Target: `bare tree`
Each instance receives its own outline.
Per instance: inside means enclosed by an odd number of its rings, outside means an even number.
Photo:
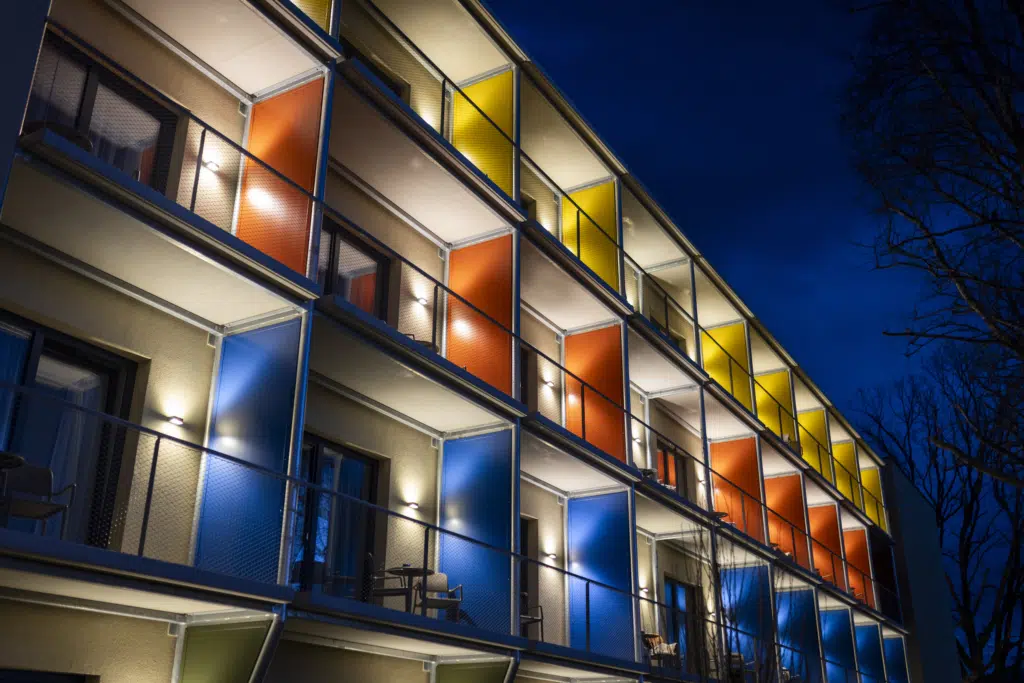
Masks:
[[[852,140],[856,168],[869,187],[884,221],[874,246],[877,267],[907,269],[921,273],[927,289],[907,328],[887,333],[907,337],[911,354],[940,339],[980,349],[984,358],[973,362],[979,383],[964,400],[985,403],[984,417],[998,422],[999,441],[990,441],[990,426],[968,419],[969,410],[954,403],[960,424],[985,443],[987,460],[981,461],[955,443],[932,439],[932,444],[985,473],[1017,487],[1024,486],[1024,450],[1021,439],[1024,407],[1024,0],[888,0],[862,8],[871,13],[869,35],[854,59],[854,75],[848,91],[844,124]]]
[[[976,398],[978,373],[985,373],[987,349],[967,348],[955,344],[942,346],[925,364],[925,372],[863,396],[867,438],[914,483],[934,511],[958,635],[958,655],[969,681],[1019,680],[1024,671],[1024,521],[1024,490],[986,475],[967,463],[991,462],[1000,457],[988,442],[1002,442],[1001,429],[985,416],[988,406]],[[979,437],[979,425],[986,427]]]

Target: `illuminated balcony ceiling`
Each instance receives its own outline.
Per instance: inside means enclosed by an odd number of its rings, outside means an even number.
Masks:
[[[130,7],[247,93],[254,94],[290,80],[317,66],[318,62],[249,4],[240,0],[177,0],[171,3],[164,0],[122,0]]]
[[[616,316],[582,285],[565,271],[554,264],[532,244],[525,240],[521,242],[521,299],[562,330],[576,329],[614,320]]]
[[[624,190],[622,197],[623,246],[627,254],[643,268],[666,263],[685,258],[685,254],[676,241],[670,237],[650,213],[643,208],[630,192]],[[657,277],[673,279],[672,284],[689,290],[689,264],[658,272]],[[688,306],[689,302],[679,301]]]
[[[47,246],[217,325],[224,325],[276,312],[289,306],[287,301],[257,283],[207,259],[122,210],[59,180],[21,161],[15,161],[2,216],[3,222]]]
[[[507,65],[508,61],[466,11],[452,0],[375,0],[376,6],[421,50],[451,79],[459,83]]]
[[[629,366],[630,381],[636,384],[646,393],[657,393],[671,389],[691,387],[695,384],[694,380],[680,369],[676,363],[670,360],[634,331],[630,330],[628,338]]]
[[[747,423],[741,420],[729,409],[709,394],[705,395],[705,404],[706,438],[713,441],[745,437],[754,434]],[[678,393],[658,398],[665,406],[696,431],[700,431],[699,392],[695,387]]]
[[[603,683],[626,683],[637,680],[635,678],[613,677],[605,672],[599,672],[570,666],[532,660],[524,654],[519,667],[519,674],[516,680],[522,679],[524,682],[533,680],[544,681],[593,681]]]
[[[701,528],[694,522],[672,511],[663,504],[657,503],[643,495],[637,495],[635,499],[636,513],[636,526],[653,535],[687,533],[697,531]]]
[[[618,482],[573,456],[568,454],[527,432],[523,432],[521,447],[521,471],[555,488],[568,493],[585,491],[615,486]]]
[[[463,182],[457,179],[439,165],[415,142],[385,118],[352,89],[340,82],[335,87],[334,115],[330,138],[330,156],[386,197],[391,202],[445,242],[453,243],[490,233],[507,227],[507,223],[470,191]],[[345,206],[333,207],[345,214]]]

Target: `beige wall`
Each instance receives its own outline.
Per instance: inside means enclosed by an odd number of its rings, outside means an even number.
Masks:
[[[562,371],[552,362],[539,357],[538,366],[539,380],[537,384],[538,398],[538,409],[542,415],[559,424],[561,423],[561,418],[563,387]],[[560,359],[560,341],[557,334],[527,311],[521,309],[520,322],[520,337],[557,363]],[[545,379],[554,382],[554,387],[549,387],[544,384]]]
[[[660,600],[660,595],[656,593],[653,569],[652,554],[655,548],[654,541],[644,534],[637,533],[636,539],[637,551],[637,570],[638,590],[648,588],[648,594],[639,593],[640,597],[655,601]],[[647,632],[655,632],[654,626],[655,622],[654,614],[656,607],[652,603],[641,600],[640,606],[642,631]]]
[[[381,461],[381,473],[389,472],[389,482],[381,481],[381,493],[387,492],[387,507],[401,515],[431,524],[437,524],[437,449],[431,446],[431,437],[310,381],[307,396],[305,429],[330,441],[357,449]],[[407,563],[422,566],[423,526],[390,515],[387,524],[386,549],[382,559],[378,550],[374,559],[375,570]],[[397,606],[402,598],[388,598],[387,606]],[[417,502],[420,508],[414,511],[404,504],[409,501]],[[378,500],[383,506],[384,498],[379,495]]]
[[[540,562],[553,565],[561,569],[565,568],[566,556],[564,544],[564,523],[565,505],[559,505],[556,495],[526,481],[521,481],[520,497],[520,514],[537,520],[539,552],[537,558]],[[543,608],[545,637],[547,642],[558,644],[567,644],[565,617],[565,575],[558,571],[537,566],[537,580],[539,603]],[[553,552],[556,557],[553,561],[545,556]]]
[[[207,333],[102,285],[5,242],[0,242],[0,307],[126,357],[138,363],[130,420],[146,427],[198,444],[203,443],[215,351],[207,345]],[[149,538],[147,555],[175,562],[187,562],[200,461],[199,452],[166,442],[160,448]],[[127,470],[122,472],[122,482],[133,481],[123,544],[124,549],[136,549],[145,489],[149,476],[154,437],[144,435],[134,444],[127,442],[126,453],[137,448],[132,477]],[[165,420],[170,414],[184,417],[185,425],[177,428]]]
[[[266,683],[291,683],[298,680],[307,683],[428,683],[429,674],[423,671],[422,662],[325,647],[289,640],[286,634],[278,646],[265,679]]]
[[[654,463],[648,463],[648,439],[656,438],[644,427],[644,400],[640,393],[630,387],[630,412],[635,421],[631,421],[631,435],[630,444],[632,463],[638,468],[650,468]],[[640,437],[640,443],[635,441],[633,437]],[[651,441],[652,450],[655,445],[654,441]]]
[[[167,635],[167,623],[128,618],[75,610],[0,600],[0,643],[0,669],[31,670],[97,676],[102,683],[165,683],[170,680],[176,639]]]

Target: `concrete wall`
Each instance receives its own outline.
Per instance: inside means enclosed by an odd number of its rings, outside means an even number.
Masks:
[[[952,683],[960,680],[951,605],[933,511],[907,478],[894,467],[884,467],[886,492],[895,547],[894,553],[905,625],[910,631],[906,644],[910,680],[916,683]]]
[[[138,364],[130,419],[146,427],[201,445],[206,432],[206,417],[214,360],[214,349],[207,345],[208,333],[6,242],[0,242],[0,308],[129,358]],[[170,561],[185,562],[188,556],[200,461],[199,452],[168,442],[162,444],[155,486],[147,555]],[[122,471],[122,490],[132,484],[122,545],[127,551],[136,549],[146,485],[149,476],[154,438],[147,435],[136,440],[130,434],[125,446],[126,466]],[[183,416],[185,424],[178,428],[165,421],[171,415]],[[133,468],[129,454],[136,452]]]
[[[556,495],[527,481],[521,481],[520,499],[520,514],[537,520],[539,557],[533,558],[565,570],[566,554],[564,543],[564,523],[565,505],[559,505]],[[543,607],[545,638],[548,643],[567,644],[565,629],[565,575],[557,571],[539,566],[537,570],[537,582],[539,597],[539,604]],[[553,560],[546,557],[550,552],[557,556]]]
[[[563,386],[563,377],[561,369],[547,359],[538,357],[537,366],[538,373],[537,392],[538,409],[542,415],[561,425]],[[540,352],[557,363],[560,359],[560,341],[557,334],[529,312],[522,309],[520,319],[520,336]],[[549,387],[543,383],[549,379],[555,386]]]
[[[379,460],[381,479],[378,494],[378,503],[404,516],[432,524],[437,524],[437,486],[438,450],[431,446],[431,437],[310,381],[308,385],[305,430],[339,444],[354,448]],[[423,550],[423,526],[391,516],[387,522],[386,548],[382,558],[379,550],[375,553],[374,564],[376,569],[395,566],[405,563],[421,566]],[[402,598],[388,598],[385,604],[396,607]],[[419,510],[413,510],[404,504],[410,501],[418,502]]]
[[[279,642],[264,683],[291,683],[296,680],[308,683],[337,683],[341,682],[364,683],[429,683],[429,674],[423,671],[422,663],[414,660],[386,657],[365,653],[318,646],[290,640],[286,636]]]
[[[647,589],[647,594],[639,593],[640,597],[659,602],[660,596],[657,592],[653,563],[655,547],[655,542],[645,535],[637,533],[636,543],[637,547],[637,576],[638,590]],[[653,603],[641,601],[640,606],[641,626],[643,631],[650,633],[655,632],[655,617],[656,607]]]
[[[90,612],[0,600],[0,641],[4,644],[0,651],[0,669],[28,670],[96,676],[104,683],[165,683],[170,680],[176,639],[167,635],[167,623],[113,616]]]

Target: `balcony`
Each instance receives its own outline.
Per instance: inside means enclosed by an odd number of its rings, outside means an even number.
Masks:
[[[342,2],[341,13],[341,37],[352,47],[353,55],[368,67],[376,81],[374,88],[382,88],[390,101],[414,116],[424,129],[440,140],[509,202],[514,199],[516,144],[514,140],[514,77],[510,60],[498,50],[482,30],[457,3],[446,0],[431,3],[413,4],[387,0]]]
[[[248,150],[240,144],[247,119],[238,116],[238,101],[180,60],[167,56],[168,72],[144,81],[61,26],[51,23],[40,54],[20,144],[29,153],[17,161],[4,211],[5,221],[41,247],[58,250],[78,262],[103,271],[136,288],[153,291],[176,307],[202,306],[193,287],[182,285],[185,263],[199,260],[197,251],[213,252],[195,271],[249,270],[300,296],[314,286],[305,276],[310,273],[309,245],[313,211],[312,191],[318,151],[322,79],[316,79],[255,104],[249,117]],[[183,80],[205,114],[228,125],[228,132],[218,130],[167,96],[163,89],[180,88]],[[305,112],[308,122],[288,117],[270,141],[264,129],[279,107]],[[235,303],[251,317],[266,310],[238,295]],[[63,198],[43,210],[29,198],[41,194]],[[70,174],[61,178],[36,161],[37,156]],[[128,54],[134,68],[152,70],[150,63]],[[135,37],[146,50],[159,51],[159,43]],[[202,288],[232,293],[233,287],[222,280],[219,286]],[[125,29],[108,16],[112,36]],[[71,219],[79,226],[73,231],[56,229]],[[283,161],[287,175],[269,164]],[[181,237],[168,241],[161,232]],[[229,106],[235,119],[224,116]],[[110,10],[97,10],[102,19]]]

